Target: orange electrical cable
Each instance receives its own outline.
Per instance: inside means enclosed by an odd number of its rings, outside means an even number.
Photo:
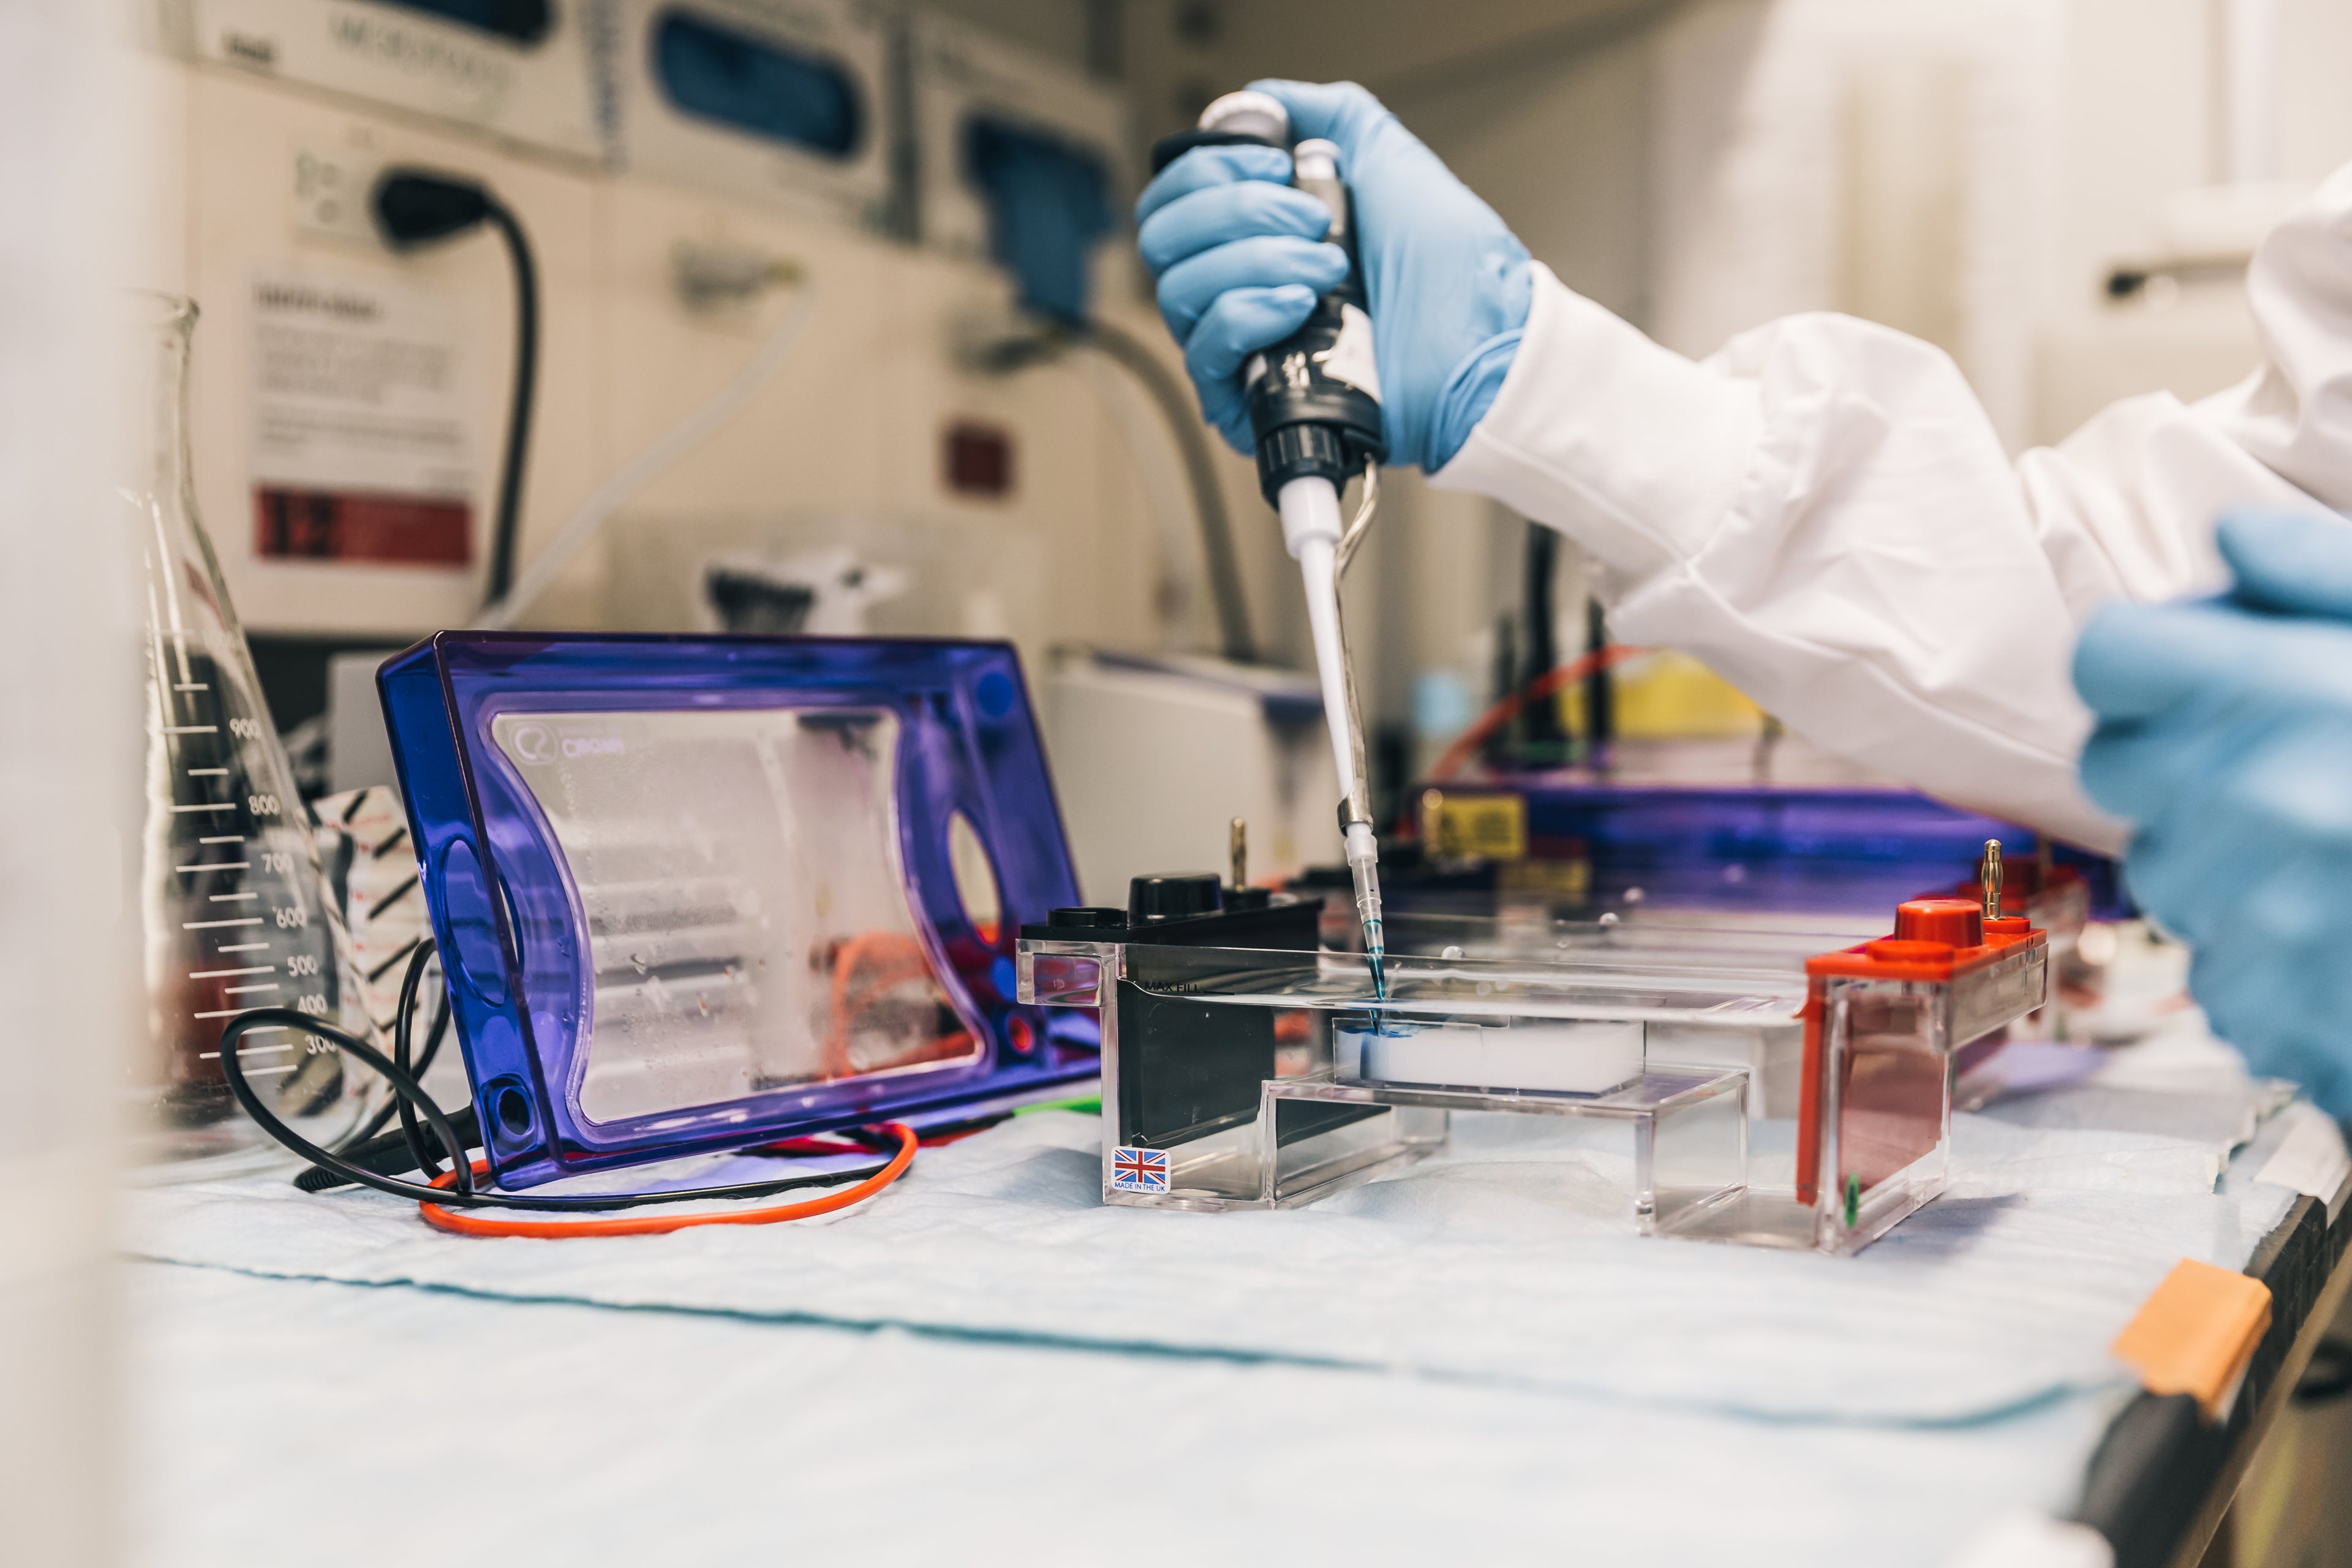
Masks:
[[[1647,650],[1643,647],[1612,644],[1538,677],[1517,692],[1496,703],[1453,742],[1428,772],[1431,782],[1445,782],[1477,752],[1480,747],[1528,706],[1558,693],[1561,689]]]
[[[762,1207],[667,1215],[635,1213],[580,1221],[548,1221],[488,1218],[470,1211],[454,1211],[428,1202],[419,1205],[424,1218],[438,1229],[475,1237],[520,1237],[551,1239],[659,1234],[706,1225],[758,1225],[794,1220],[838,1211],[871,1197],[897,1180],[909,1167],[919,1144],[918,1133],[903,1123],[889,1122],[879,1129],[899,1138],[899,1151],[884,1168],[854,1185],[816,1198]],[[433,1179],[436,1188],[455,1181],[454,1170]],[[477,1162],[475,1173],[486,1174],[487,1165]]]

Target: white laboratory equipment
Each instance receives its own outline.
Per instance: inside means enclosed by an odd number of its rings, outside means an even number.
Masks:
[[[1236,816],[1247,825],[1257,877],[1279,879],[1340,858],[1343,845],[1330,805],[1340,793],[1316,680],[1311,676],[1188,656],[1146,657],[1103,648],[1058,647],[1044,681],[1042,706],[1059,798],[1083,889],[1097,903],[1122,902],[1131,878],[1192,862],[1202,846],[1221,843]]]
[[[1022,562],[956,596],[953,617],[926,628],[898,619],[922,601],[922,583],[869,623],[877,628],[1013,636],[1035,668],[1053,640],[1162,644],[1152,500],[1088,376],[1057,368],[1013,377],[979,375],[957,360],[949,323],[1008,294],[1000,268],[894,243],[844,215],[881,196],[882,98],[867,97],[874,158],[856,202],[784,200],[772,179],[795,153],[638,95],[679,138],[670,162],[608,173],[585,161],[525,153],[479,131],[185,54],[155,62],[158,153],[185,171],[184,256],[164,283],[204,302],[207,330],[194,395],[199,500],[247,630],[285,658],[402,646],[433,628],[468,625],[479,612],[513,374],[515,290],[504,247],[488,232],[397,255],[377,239],[362,203],[331,200],[402,164],[478,182],[515,213],[540,263],[539,376],[521,491],[520,572],[530,574],[566,520],[752,371],[807,298],[820,300],[778,368],[728,417],[626,502],[645,514],[753,517],[800,509],[949,519],[1034,540]],[[606,531],[531,606],[521,625],[637,626],[640,616],[607,618],[606,603],[625,599]],[[331,515],[420,513],[444,520],[428,552],[326,528],[299,534],[263,525],[280,494],[314,499]],[[283,347],[314,330],[344,366],[391,363],[431,372],[401,382],[398,408],[360,406],[355,388],[287,378]],[[683,259],[703,254],[796,268],[803,283],[718,303],[681,289]],[[880,95],[885,32],[862,21],[835,35],[861,92]],[[996,453],[999,484],[975,489],[948,458],[969,444]],[[755,7],[678,6],[757,33]],[[354,307],[335,321],[299,320],[294,305],[313,298]],[[802,159],[824,185],[840,170]],[[446,520],[463,507],[463,545]],[[385,779],[338,774],[346,787]],[[299,452],[286,436],[317,434]]]
[[[509,249],[487,224],[437,245],[395,253],[379,236],[370,209],[374,183],[394,166],[478,183],[511,211],[539,261],[537,385],[520,493],[525,567],[552,525],[596,487],[600,296],[586,259],[599,254],[593,165],[526,153],[465,128],[200,61],[168,63],[157,75],[181,90],[168,104],[169,153],[184,172],[185,252],[172,287],[202,303],[205,322],[191,403],[199,502],[249,635],[402,647],[432,627],[463,624],[483,603],[513,400],[519,300]]]
[[[650,508],[617,516],[611,527],[606,624],[615,630],[677,632],[718,631],[893,636],[944,635],[1010,640],[1030,659],[1043,653],[1045,546],[1032,531],[1014,523],[880,508],[722,511]]]
[[[984,258],[990,254],[991,196],[974,165],[991,136],[1029,139],[1097,171],[1108,205],[1122,212],[1130,181],[1127,104],[1122,93],[1062,62],[1040,56],[961,20],[919,9],[908,17],[908,110],[914,130],[919,190],[916,216],[921,243],[961,258]]]
[[[166,26],[194,58],[474,128],[526,146],[585,158],[599,156],[603,149],[589,40],[593,0],[517,0],[499,5],[475,0],[163,0],[177,14]]]
[[[617,168],[790,212],[873,227],[887,224],[891,194],[888,35],[872,6],[833,0],[600,0],[598,69],[607,110],[608,160]]]

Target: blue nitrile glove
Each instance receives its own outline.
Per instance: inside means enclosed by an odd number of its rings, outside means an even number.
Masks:
[[[1274,80],[1251,84],[1286,105],[1296,139],[1328,138],[1341,149],[1340,174],[1351,190],[1375,342],[1390,461],[1435,471],[1454,456],[1498,393],[1530,310],[1528,254],[1496,216],[1363,88]],[[1207,418],[1238,451],[1253,450],[1240,373],[1248,357],[1297,331],[1319,297],[1345,277],[1344,253],[1323,242],[1328,215],[1316,199],[1289,188],[1290,159],[1270,148],[1197,148],[1172,163],[1145,189],[1137,205],[1140,257],[1156,279],[1161,314],[1182,347]]]
[[[2296,1079],[2334,1115],[2352,1115],[2352,524],[2331,516],[2247,512],[2224,518],[2217,542],[2236,579],[2227,598],[2159,605],[2112,605],[2092,618],[2075,654],[2074,682],[2100,721],[2081,759],[2084,786],[2099,805],[2137,826],[2125,875],[2141,907],[2193,945],[2191,989],[2219,1034],[2239,1047],[2254,1070]]]

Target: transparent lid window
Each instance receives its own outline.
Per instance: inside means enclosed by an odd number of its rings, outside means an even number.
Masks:
[[[495,742],[541,810],[567,869],[577,921],[591,947],[575,1091],[583,1116],[607,1122],[722,1103],[778,1089],[971,1064],[981,1053],[983,1032],[938,980],[931,938],[908,900],[894,791],[901,727],[894,713],[869,708],[501,713],[492,722]]]

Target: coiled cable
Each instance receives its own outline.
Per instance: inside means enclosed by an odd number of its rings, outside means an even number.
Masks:
[[[874,1195],[904,1173],[920,1140],[911,1128],[897,1122],[880,1124],[873,1132],[898,1140],[898,1152],[883,1163],[848,1170],[786,1176],[756,1183],[646,1193],[534,1195],[486,1192],[474,1184],[488,1165],[469,1159],[466,1142],[418,1080],[441,1035],[437,1026],[424,1062],[410,1063],[411,1026],[421,975],[436,947],[430,939],[418,942],[404,973],[391,1058],[354,1035],[293,1008],[268,1007],[248,1010],[226,1021],[218,1059],[231,1092],[253,1121],[284,1146],[343,1181],[420,1203],[429,1224],[463,1234],[553,1237],[656,1233],[703,1225],[774,1223],[837,1210]],[[287,1028],[330,1042],[380,1075],[390,1088],[415,1168],[428,1177],[425,1184],[371,1171],[303,1137],[261,1100],[247,1078],[240,1058],[244,1037],[256,1028]],[[765,1208],[559,1224],[498,1221],[454,1214],[452,1208],[509,1209],[551,1213],[592,1213],[681,1203],[744,1200],[846,1182],[856,1184],[824,1197]],[[450,1163],[446,1171],[423,1135],[428,1129]]]

